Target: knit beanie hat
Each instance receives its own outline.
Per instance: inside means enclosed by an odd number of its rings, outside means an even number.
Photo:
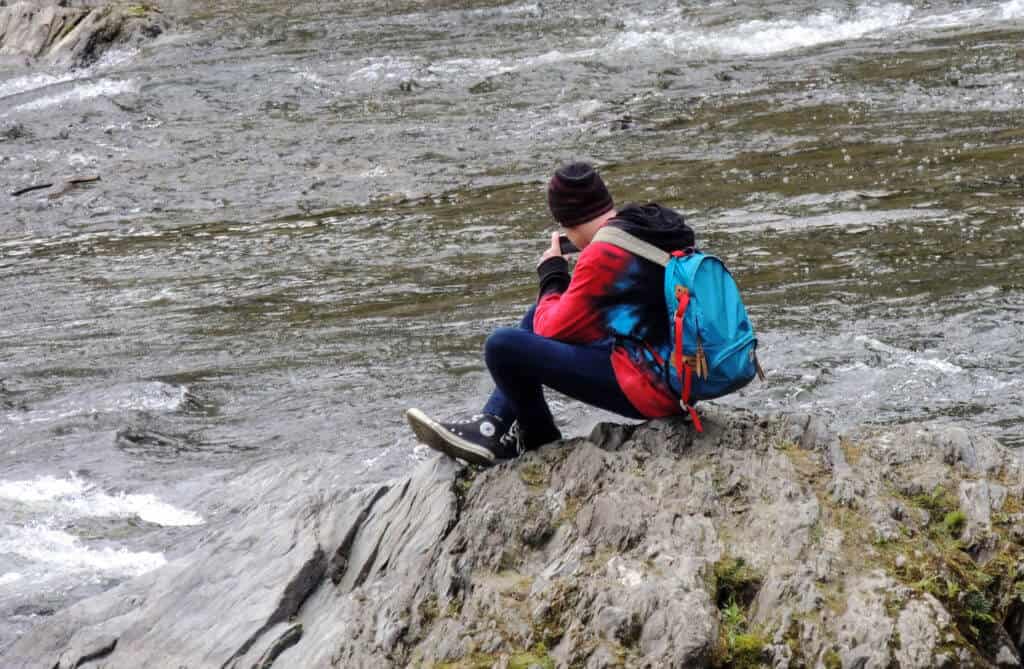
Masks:
[[[548,183],[548,204],[552,215],[563,227],[573,227],[587,222],[604,214],[613,208],[613,200],[599,174],[587,163],[577,162],[560,167]]]

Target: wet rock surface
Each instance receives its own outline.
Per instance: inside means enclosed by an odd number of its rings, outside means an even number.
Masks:
[[[702,436],[682,421],[657,421],[637,426],[599,425],[592,434],[529,453],[517,461],[478,473],[441,456],[424,462],[407,478],[354,491],[333,489],[325,462],[287,470],[225,529],[210,535],[193,554],[58,614],[15,643],[2,664],[9,667],[102,667],[659,666],[890,667],[1019,666],[1024,592],[1021,533],[1024,460],[989,438],[953,427],[912,425],[837,435],[814,416],[771,416],[707,407]]]
[[[84,67],[96,61],[106,51],[115,47],[136,45],[162,34],[168,28],[168,21],[155,6],[145,3],[87,3],[19,1],[0,8],[0,56],[24,56],[50,64],[74,67]]]

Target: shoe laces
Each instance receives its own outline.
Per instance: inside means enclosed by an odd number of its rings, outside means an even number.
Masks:
[[[523,453],[518,422],[516,420],[510,427],[499,439],[499,445],[505,448],[510,448],[515,450],[515,452],[521,455]]]

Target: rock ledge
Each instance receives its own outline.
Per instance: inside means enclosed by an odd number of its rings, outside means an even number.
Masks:
[[[838,436],[816,417],[763,417],[708,406],[702,436],[681,421],[657,421],[634,427],[600,424],[591,435],[529,453],[516,462],[478,473],[441,457],[425,462],[408,478],[351,492],[306,485],[282,504],[269,493],[245,510],[242,521],[210,537],[191,555],[58,614],[17,641],[2,663],[4,667],[371,667],[394,666],[481,667],[908,667],[1019,666],[1024,630],[1024,461],[990,439],[957,428],[911,425]]]

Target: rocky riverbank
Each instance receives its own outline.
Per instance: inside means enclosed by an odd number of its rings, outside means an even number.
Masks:
[[[137,45],[162,34],[170,24],[156,7],[146,3],[76,3],[49,1],[39,2],[19,1],[7,6],[0,6],[0,56],[23,56],[32,61],[71,67],[85,67],[98,60],[102,54],[112,48]]]
[[[190,556],[58,614],[17,642],[2,664],[8,667],[320,667],[441,666],[445,667],[610,666],[856,667],[1019,666],[1024,631],[1023,462],[1020,455],[981,435],[950,427],[908,426],[837,435],[816,417],[763,417],[708,407],[703,436],[681,421],[654,422],[635,427],[602,424],[590,435],[530,453],[516,462],[478,473],[439,456],[424,463],[408,478],[355,491],[331,489],[329,463],[308,463],[286,471],[230,526],[212,535]]]

